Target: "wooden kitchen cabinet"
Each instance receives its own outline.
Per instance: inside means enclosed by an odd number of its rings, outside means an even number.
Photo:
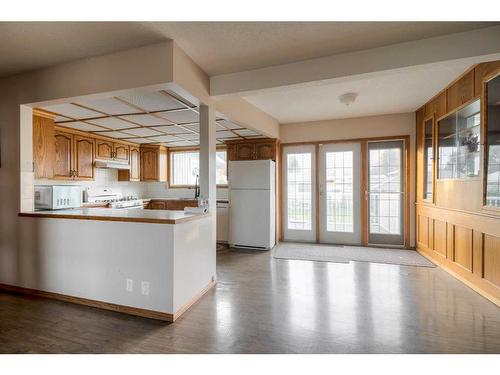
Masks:
[[[62,131],[56,129],[54,138],[55,140],[55,159],[53,171],[54,171],[53,178],[63,180],[67,179],[80,180],[92,180],[95,178],[94,169],[95,143],[93,138],[69,133]]]
[[[151,146],[140,146],[140,171],[141,181],[159,181],[163,182],[167,180],[167,149],[162,146]]]
[[[49,115],[45,115],[44,113],[37,113],[40,115],[33,115],[33,157],[35,178],[52,178],[54,173],[54,164],[55,160],[54,153],[54,128],[55,126],[53,117]]]
[[[103,140],[97,139],[96,142],[96,158],[99,159],[103,159],[112,160],[113,156],[113,143],[110,141]]]
[[[124,144],[115,143],[113,144],[114,150],[114,154],[113,156],[115,160],[125,162],[129,162],[130,148],[129,146]]]
[[[260,139],[256,140],[251,140],[227,142],[227,150],[228,160],[276,160],[277,156],[277,149],[278,141],[274,139]]]
[[[81,180],[94,180],[94,152],[95,144],[94,139],[87,137],[76,135],[74,137],[74,168],[73,175],[74,179]]]
[[[425,108],[425,117],[428,117],[434,115],[436,119],[437,118],[441,117],[447,113],[447,93],[448,92],[444,91],[443,92],[426,104],[424,108]]]
[[[130,170],[118,170],[118,181],[140,181],[140,148],[135,146],[130,146]]]
[[[476,97],[481,95],[483,90],[483,79],[488,77],[488,76],[496,71],[500,68],[500,59],[499,61],[495,61],[479,64],[474,70],[474,83],[475,81],[474,96]]]
[[[119,143],[115,143],[107,140],[96,139],[96,158],[104,160],[113,160],[125,162],[129,162],[129,157],[130,149],[128,145]]]
[[[198,201],[194,199],[154,199],[149,202],[147,208],[150,209],[175,210],[184,210],[185,207],[198,207]]]
[[[56,179],[72,179],[73,163],[73,135],[71,134],[60,131],[55,131],[55,158],[53,178]]]

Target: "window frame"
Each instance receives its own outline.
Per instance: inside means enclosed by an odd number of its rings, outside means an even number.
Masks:
[[[448,178],[440,178],[439,167],[440,160],[439,151],[439,147],[440,145],[439,140],[440,122],[451,115],[458,112],[464,108],[475,102],[479,100],[480,110],[480,119],[481,123],[479,125],[480,142],[481,150],[479,155],[480,161],[480,167],[484,167],[484,162],[485,156],[484,149],[485,141],[483,138],[483,128],[484,124],[482,123],[483,119],[483,95],[476,96],[461,105],[441,116],[435,119],[435,129],[434,133],[435,139],[435,181],[471,181],[481,179],[482,173],[484,176],[484,169],[480,169],[478,175],[474,176],[468,176],[461,178],[456,177]]]
[[[177,189],[194,189],[195,185],[183,184],[172,184],[173,179],[172,172],[173,174],[172,161],[172,154],[181,153],[200,152],[200,147],[194,147],[188,147],[168,148],[167,174],[167,184],[168,188]],[[228,150],[226,145],[216,146],[216,152],[225,151],[226,153],[226,176],[228,176],[228,161],[229,163],[228,154]],[[216,184],[217,188],[228,188],[228,184]]]
[[[424,118],[422,123],[422,127],[421,142],[423,151],[422,154],[423,161],[422,163],[423,169],[422,174],[423,182],[427,182],[425,179],[425,175],[427,172],[427,166],[425,156],[425,145],[426,133],[425,128],[426,124],[430,119],[432,122],[432,127],[431,131],[432,141],[432,195],[430,199],[426,197],[425,183],[423,184],[422,189],[422,200],[427,203],[435,204],[436,191],[437,171],[438,150],[437,149],[437,123],[435,113]]]
[[[488,95],[487,84],[492,80],[500,76],[500,68],[483,77],[480,97],[481,101],[481,129],[480,131],[482,143],[481,142],[482,150],[482,209],[496,214],[500,214],[500,207],[498,207],[487,205],[488,173],[489,146],[488,141],[488,115],[487,111]]]

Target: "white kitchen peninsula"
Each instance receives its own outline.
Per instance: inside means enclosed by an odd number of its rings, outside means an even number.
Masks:
[[[89,208],[68,210],[20,213],[20,251],[18,272],[12,272],[12,280],[4,278],[4,283],[13,289],[92,306],[168,321],[173,321],[215,284],[216,268],[216,250],[214,244],[207,240],[211,234],[211,216],[207,214],[186,214],[180,211],[124,210]]]

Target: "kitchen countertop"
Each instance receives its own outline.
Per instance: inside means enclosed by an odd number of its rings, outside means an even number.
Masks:
[[[70,219],[91,220],[114,221],[169,224],[177,224],[202,218],[208,216],[208,214],[199,214],[185,213],[184,211],[162,210],[123,209],[101,208],[76,208],[76,209],[37,211],[18,213],[22,217],[34,217],[57,218]]]

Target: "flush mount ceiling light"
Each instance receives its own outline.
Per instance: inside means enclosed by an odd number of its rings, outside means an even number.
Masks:
[[[358,95],[357,93],[347,93],[340,95],[338,98],[340,102],[341,103],[347,106],[351,105],[356,99]]]

